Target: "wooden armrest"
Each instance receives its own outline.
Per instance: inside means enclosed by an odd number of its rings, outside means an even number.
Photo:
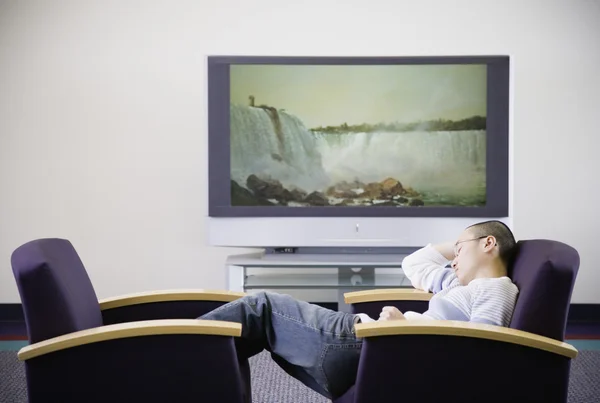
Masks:
[[[346,304],[350,304],[367,302],[382,301],[410,300],[415,301],[428,301],[432,298],[433,294],[429,292],[412,288],[401,289],[403,288],[397,288],[395,289],[381,289],[350,292],[344,294],[344,299]]]
[[[99,300],[100,308],[102,310],[132,305],[157,302],[174,301],[213,301],[230,302],[247,295],[242,292],[222,291],[195,289],[176,289],[172,290],[161,290],[137,293],[107,298]]]
[[[19,360],[25,360],[53,352],[77,346],[110,340],[151,335],[184,334],[213,335],[240,337],[242,328],[241,323],[207,320],[179,319],[169,319],[165,320],[155,320],[132,322],[98,327],[59,336],[23,347],[18,354]]]
[[[395,321],[382,321],[366,323],[360,323],[355,326],[357,338],[393,335],[441,335],[473,337],[516,344],[539,349],[558,354],[571,358],[575,358],[579,351],[569,344],[528,332],[509,328],[491,325],[458,321],[437,320],[427,321],[393,320]]]

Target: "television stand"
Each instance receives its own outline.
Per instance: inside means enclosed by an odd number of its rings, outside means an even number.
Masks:
[[[402,271],[401,264],[404,257],[417,248],[402,248],[402,254],[395,250],[388,253],[314,253],[310,250],[299,253],[273,253],[268,250],[254,253],[231,255],[226,260],[228,279],[228,289],[232,291],[241,291],[286,289],[337,290],[338,310],[347,312],[351,309],[344,301],[344,292],[381,288],[414,288]]]

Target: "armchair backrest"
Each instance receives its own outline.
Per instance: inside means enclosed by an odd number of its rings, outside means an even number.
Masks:
[[[50,238],[31,241],[22,245],[12,253],[11,262],[21,300],[30,344],[61,335],[103,325],[101,311],[95,291],[83,264],[73,246],[68,240]]]
[[[518,241],[517,250],[513,263],[509,268],[508,275],[520,290],[511,322],[510,327],[563,341],[565,333],[567,318],[573,289],[580,262],[579,254],[573,247],[557,241],[540,239]]]

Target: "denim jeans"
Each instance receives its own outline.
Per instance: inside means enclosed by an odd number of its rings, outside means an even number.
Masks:
[[[200,317],[199,319],[230,321],[242,324],[242,337],[235,340],[240,358],[249,358],[265,349],[270,352],[275,362],[289,374],[299,380],[307,386],[330,399],[339,397],[355,382],[362,343],[361,339],[357,339],[354,332],[354,324],[356,315],[335,311],[294,299],[288,295],[271,292],[260,292],[255,294],[251,294],[222,306]]]

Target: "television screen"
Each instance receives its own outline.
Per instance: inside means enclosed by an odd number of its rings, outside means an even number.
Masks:
[[[209,57],[209,216],[507,216],[508,209],[508,56],[479,57],[344,58]]]

